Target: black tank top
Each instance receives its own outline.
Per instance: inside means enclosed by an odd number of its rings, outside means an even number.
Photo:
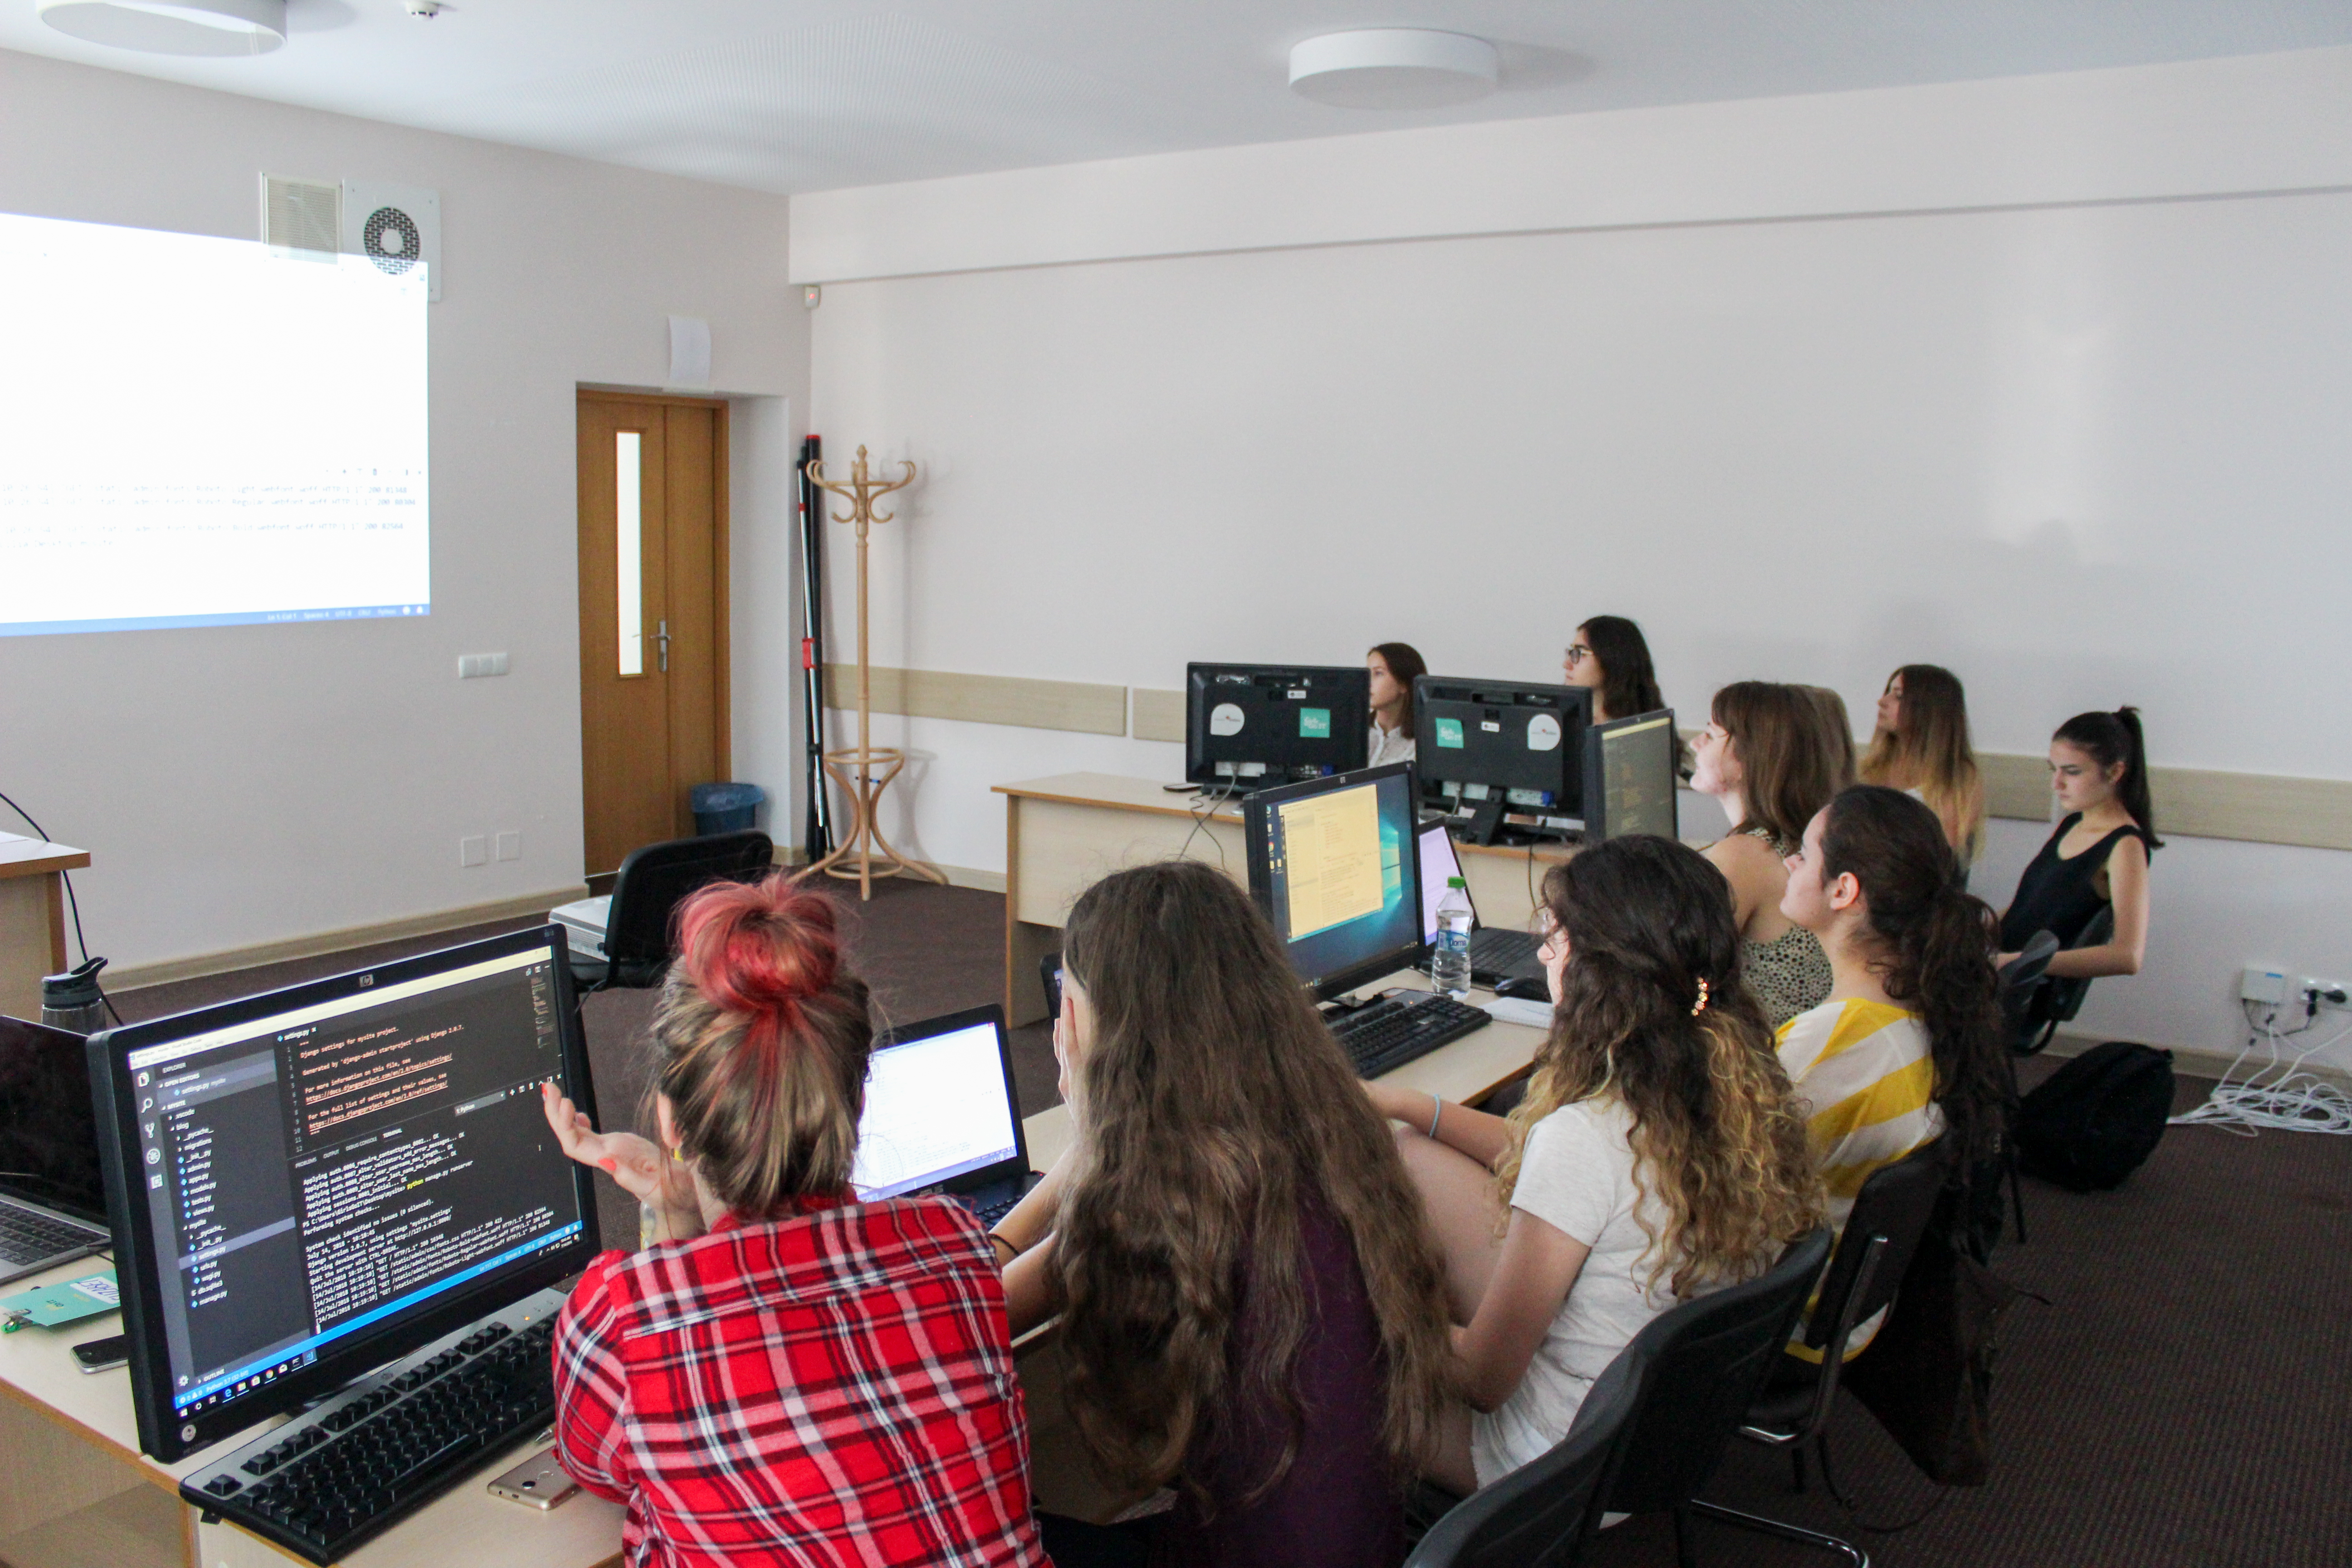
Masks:
[[[2129,836],[2147,844],[2148,835],[2136,824],[2116,828],[2075,858],[2061,858],[2057,849],[2065,837],[2081,819],[2079,812],[2064,818],[2021,875],[2015,895],[2001,922],[2000,944],[2004,952],[2018,952],[2037,931],[2050,930],[2064,946],[2072,946],[2108,901],[2097,890],[2096,879],[2117,842]]]

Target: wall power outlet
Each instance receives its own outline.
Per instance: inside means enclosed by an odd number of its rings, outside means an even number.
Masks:
[[[2319,1008],[2352,1009],[2352,990],[2342,981],[2304,975],[2299,981],[2298,996],[2315,1003]]]

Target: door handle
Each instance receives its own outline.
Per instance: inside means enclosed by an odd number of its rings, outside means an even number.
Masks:
[[[667,673],[668,665],[670,637],[667,629],[667,620],[657,622],[658,666],[660,672]]]

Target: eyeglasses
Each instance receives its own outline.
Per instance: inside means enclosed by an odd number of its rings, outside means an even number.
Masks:
[[[1592,649],[1581,644],[1571,644],[1565,649],[1564,661],[1570,668],[1581,663],[1584,659],[1592,656]]]

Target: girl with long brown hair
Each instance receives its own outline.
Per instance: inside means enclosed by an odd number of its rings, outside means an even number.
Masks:
[[[1981,846],[1987,812],[1985,789],[1973,752],[1962,682],[1950,670],[1931,664],[1899,667],[1890,677],[1878,701],[1874,739],[1858,769],[1859,782],[1880,784],[1914,794],[1935,811],[1963,868],[1974,863]]]
[[[1580,625],[1563,656],[1563,677],[1566,684],[1592,689],[1592,717],[1595,721],[1621,719],[1664,709],[1649,648],[1636,622],[1618,616],[1598,616]]]
[[[651,1108],[659,1140],[598,1130],[550,1084],[541,1090],[547,1119],[567,1156],[604,1170],[650,1210],[656,1242],[635,1255],[606,1251],[590,1264],[559,1317],[554,1352],[558,1449],[564,1469],[588,1489],[626,1505],[627,1560],[722,1568],[779,1560],[913,1563],[1047,1568],[1030,1507],[1026,1428],[994,1256],[978,1219],[945,1198],[857,1201],[850,1187],[871,1040],[866,986],[842,963],[830,901],[775,876],[755,885],[715,884],[690,896],[678,911],[680,955],[670,968],[654,1021]]]
[[[1350,1063],[1318,1016],[1274,932],[1240,889],[1213,867],[1178,860],[1114,872],[1079,897],[1064,929],[1064,1002],[1055,1035],[1076,1141],[1045,1182],[997,1226],[1015,1331],[1059,1312],[1069,1410],[1104,1481],[1126,1495],[1174,1486],[1175,1507],[1146,1528],[1152,1562],[1230,1565],[1392,1564],[1402,1560],[1403,1489],[1437,1427],[1447,1390],[1443,1280],[1391,1136],[1360,1094]],[[1048,1546],[1065,1563],[1074,1557],[1054,1521]],[[1094,1540],[1087,1551],[1115,1561],[1123,1543]]]
[[[1426,663],[1412,645],[1390,641],[1371,647],[1366,656],[1370,684],[1370,721],[1366,766],[1415,761],[1416,736],[1412,682],[1428,672]]]
[[[1587,849],[1547,874],[1545,958],[1556,1010],[1526,1098],[1507,1120],[1379,1083],[1367,1087],[1375,1108],[1411,1129],[1398,1137],[1446,1261],[1459,1384],[1472,1410],[1453,1412],[1427,1473],[1464,1494],[1538,1457],[1564,1437],[1591,1382],[1649,1321],[1679,1300],[1760,1272],[1820,1221],[1821,1198],[1804,1134],[1759,1009],[1740,982],[1738,936],[1723,877],[1692,849],[1659,837],[1626,836]]]
[[[1832,748],[1822,708],[1808,688],[1744,680],[1721,689],[1712,701],[1710,721],[1693,742],[1693,790],[1717,797],[1731,820],[1730,833],[1701,851],[1729,882],[1740,939],[1742,974],[1772,1028],[1828,998],[1832,981],[1831,967],[1817,938],[1780,912],[1788,857],[1794,853],[1807,822],[1843,785],[1846,759]]]

